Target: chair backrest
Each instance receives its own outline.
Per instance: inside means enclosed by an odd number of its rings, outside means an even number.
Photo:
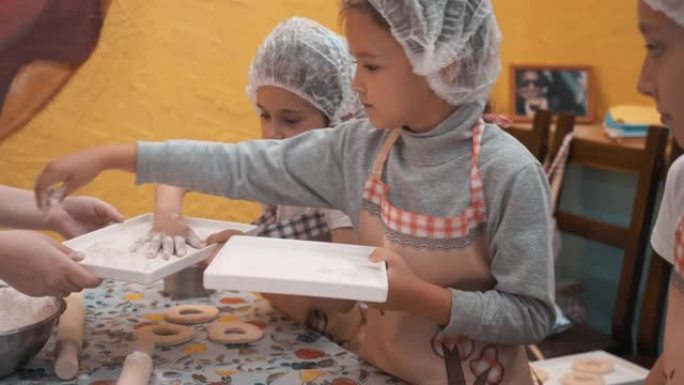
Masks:
[[[516,126],[515,125],[505,128],[505,130],[523,144],[532,154],[536,158],[543,163],[548,153],[549,145],[548,147],[552,116],[552,112],[545,110],[537,110],[534,117],[532,129]]]
[[[669,285],[669,278],[672,266],[659,255],[655,251],[651,255],[648,274],[646,279],[643,303],[639,319],[636,346],[636,354],[642,362],[639,362],[648,366],[653,365],[659,354],[659,345],[661,333],[666,307],[666,301]],[[673,139],[668,163],[668,168],[684,151]]]
[[[548,157],[551,161],[556,157],[565,137],[569,134],[573,132],[575,126],[576,118],[575,114],[567,112],[561,112],[557,115],[556,122],[556,126],[551,136],[551,142],[548,153]]]
[[[612,316],[612,327],[611,336],[620,346],[621,350],[631,350],[631,330],[635,312],[633,306],[638,296],[638,284],[644,264],[643,252],[649,239],[649,225],[653,216],[654,207],[660,173],[663,165],[662,154],[667,143],[668,131],[661,127],[650,127],[644,149],[627,148],[580,138],[573,139],[568,160],[569,164],[578,164],[593,168],[631,173],[637,176],[636,192],[632,208],[630,223],[627,228],[596,219],[559,209],[556,214],[558,225],[561,231],[606,244],[624,250],[622,265],[619,277],[615,307]],[[566,189],[571,181],[566,181]]]

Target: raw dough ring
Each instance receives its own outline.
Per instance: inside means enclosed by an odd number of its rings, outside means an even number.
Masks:
[[[207,329],[209,340],[219,343],[226,344],[240,344],[256,342],[262,338],[264,334],[260,328],[251,324],[239,322],[216,322]]]
[[[146,326],[138,330],[138,333],[154,341],[156,346],[163,346],[161,347],[179,345],[191,341],[195,336],[195,330],[189,327],[170,323],[160,323],[162,324]]]
[[[561,379],[561,383],[564,385],[605,385],[603,378],[597,374],[581,372],[572,372],[564,375]]]
[[[196,305],[185,304],[173,307],[167,310],[165,314],[165,319],[169,322],[185,325],[198,324],[212,321],[218,317],[219,313],[219,309],[213,306],[207,305]]]
[[[614,372],[614,364],[612,360],[605,358],[585,358],[583,359],[579,359],[573,362],[573,366],[572,367],[574,371],[603,375]]]

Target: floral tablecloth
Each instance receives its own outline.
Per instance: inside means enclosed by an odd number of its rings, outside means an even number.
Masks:
[[[161,321],[166,308],[184,303],[216,305],[221,311],[219,320],[248,322],[263,328],[265,335],[263,339],[253,344],[235,345],[222,345],[208,341],[206,333],[207,324],[196,326],[197,334],[193,341],[172,348],[157,348],[154,355],[154,370],[150,384],[188,385],[193,384],[262,384],[266,385],[293,384],[318,385],[395,384],[401,383],[333,342],[293,321],[271,307],[268,302],[255,293],[233,292],[218,292],[208,297],[178,301],[162,296],[162,283],[149,287],[106,280],[101,287],[85,293],[87,310],[85,335],[79,375],[72,381],[59,381],[52,371],[55,342],[54,334],[40,354],[23,369],[8,378],[0,380],[0,384],[27,385],[61,384],[106,385],[115,384],[126,356],[134,348],[135,328]]]

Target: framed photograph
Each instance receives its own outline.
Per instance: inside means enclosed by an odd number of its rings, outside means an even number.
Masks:
[[[575,114],[578,122],[588,123],[594,120],[594,104],[592,92],[592,70],[590,66],[538,65],[525,65],[513,64],[510,69],[511,95],[511,102],[510,111],[515,121],[532,121],[536,110],[541,109],[549,110],[554,113],[563,112],[571,112]]]

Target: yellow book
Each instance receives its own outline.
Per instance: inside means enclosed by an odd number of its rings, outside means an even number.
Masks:
[[[610,109],[610,114],[613,120],[614,121],[619,124],[630,125],[646,125],[644,126],[660,125],[660,115],[654,106],[640,106],[622,105],[620,106],[616,106]]]

